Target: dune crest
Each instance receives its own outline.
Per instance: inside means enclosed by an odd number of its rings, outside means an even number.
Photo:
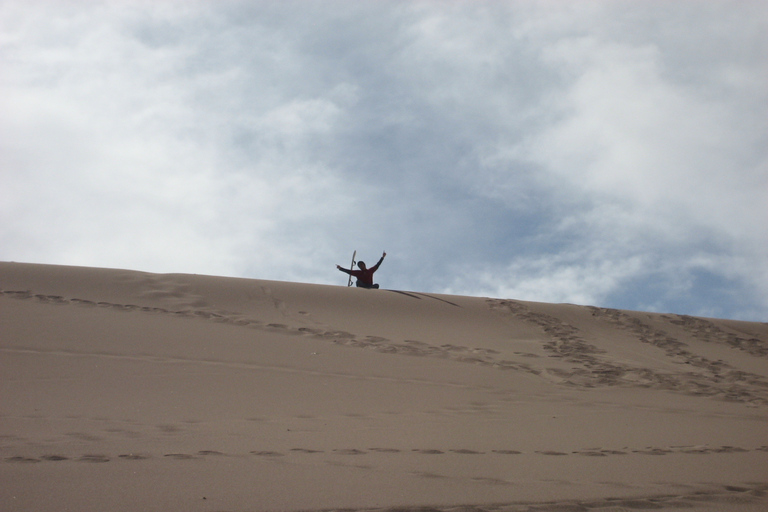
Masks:
[[[768,504],[768,441],[764,430],[768,407],[768,324],[619,310],[597,307],[217,277],[0,262],[0,383],[0,504],[3,510],[102,510],[115,507],[127,510],[405,510],[477,511],[677,509],[696,510],[764,510]]]

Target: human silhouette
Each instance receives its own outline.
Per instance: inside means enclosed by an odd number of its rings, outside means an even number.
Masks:
[[[373,274],[376,272],[386,256],[386,252],[384,252],[377,264],[370,268],[367,268],[365,263],[361,260],[357,264],[360,270],[346,269],[337,264],[337,269],[356,278],[356,286],[369,289],[378,289],[380,284],[374,284],[373,279]]]

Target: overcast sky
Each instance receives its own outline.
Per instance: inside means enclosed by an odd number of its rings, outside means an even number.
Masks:
[[[0,260],[205,274],[345,285],[336,263],[348,266],[354,249],[370,266],[386,249],[388,256],[375,278],[383,287],[767,321],[768,311],[768,8],[763,0],[511,1],[386,1],[0,0]]]

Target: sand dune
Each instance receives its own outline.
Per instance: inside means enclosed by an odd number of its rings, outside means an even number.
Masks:
[[[0,509],[4,511],[197,511],[347,510],[386,511],[614,511],[643,509],[768,511],[768,324],[616,310],[595,307],[202,276],[0,262]]]

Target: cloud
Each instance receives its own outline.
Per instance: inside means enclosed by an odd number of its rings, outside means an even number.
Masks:
[[[387,249],[389,256],[379,279],[389,287],[759,318],[768,312],[767,230],[768,158],[766,147],[766,15],[761,3],[531,2],[156,2],[8,2],[0,6],[0,58],[5,72],[0,77],[0,164],[4,170],[0,259],[135,268],[148,271],[205,273],[341,284],[333,265],[345,263],[354,248],[369,261]]]
[[[543,236],[560,244],[557,254],[511,255],[511,264],[495,266],[493,282],[481,278],[482,286],[475,292],[526,297],[600,302],[628,282],[638,289],[637,277],[645,275],[648,281],[663,268],[672,290],[676,274],[692,276],[703,271],[758,286],[747,285],[756,300],[765,304],[764,255],[768,240],[763,205],[767,200],[765,153],[754,145],[766,133],[764,121],[736,107],[732,95],[712,95],[730,72],[716,69],[710,79],[692,84],[669,80],[665,73],[665,54],[650,40],[641,45],[605,41],[595,35],[576,35],[557,39],[542,45],[541,59],[561,76],[560,88],[551,98],[550,122],[521,139],[517,135],[497,145],[485,160],[496,167],[506,161],[510,168],[537,168],[537,178],[549,191],[548,197],[568,204],[567,216],[549,227]],[[519,174],[511,171],[506,182],[498,173],[495,178],[502,181],[502,190],[514,190]],[[754,94],[752,105],[759,105],[765,94]],[[676,287],[680,297],[693,285]],[[760,131],[745,133],[744,122]],[[603,277],[589,284],[584,276]],[[567,254],[579,254],[575,263]]]

